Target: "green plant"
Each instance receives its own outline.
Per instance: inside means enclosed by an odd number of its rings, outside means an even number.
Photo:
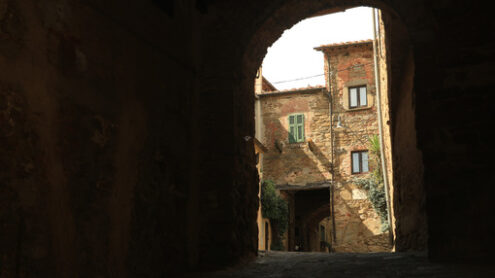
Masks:
[[[352,182],[356,184],[367,191],[367,195],[374,209],[380,217],[382,221],[382,231],[387,230],[389,226],[388,219],[388,209],[386,199],[382,170],[381,166],[380,145],[379,139],[378,135],[374,135],[369,138],[369,151],[370,153],[369,158],[369,162],[372,170],[369,178],[359,179],[355,178]]]
[[[372,135],[369,139],[370,162],[372,169],[373,169],[371,173],[373,178],[377,183],[378,185],[383,186],[383,175],[381,166],[381,162],[380,143],[378,135]]]
[[[270,221],[272,228],[272,234],[274,235],[272,243],[272,249],[277,250],[282,250],[276,248],[282,248],[281,242],[281,238],[287,228],[288,222],[288,206],[287,201],[281,198],[277,193],[275,188],[275,184],[271,180],[267,180],[262,182],[261,193],[261,203],[262,213],[263,217],[270,219]]]

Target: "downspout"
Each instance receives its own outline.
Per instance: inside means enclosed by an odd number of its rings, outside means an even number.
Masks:
[[[330,57],[328,54],[324,54],[327,58],[328,74],[328,82],[329,86],[328,90],[329,104],[330,131],[331,149],[330,148],[331,159],[331,168],[330,197],[330,211],[332,223],[332,247],[336,240],[336,224],[335,219],[334,198],[335,187],[334,182],[334,177],[335,173],[334,168],[334,145],[333,120],[333,108],[332,110],[333,104],[332,92],[333,86],[332,82],[333,78],[333,72],[331,68]]]
[[[254,137],[264,144],[263,137],[263,131],[264,131],[263,127],[262,112],[261,99],[259,95],[260,94],[262,93],[263,76],[262,75],[262,69],[261,66],[258,70],[257,75],[257,79],[260,82],[256,82],[255,87],[255,91],[254,95],[255,99],[255,135]],[[263,154],[261,151],[259,154],[260,171],[262,172],[263,170]]]
[[[379,132],[379,139],[382,174],[383,177],[385,194],[387,206],[387,218],[389,225],[390,244],[393,245],[394,240],[393,236],[391,216],[391,207],[389,195],[389,191],[388,178],[387,173],[388,173],[385,161],[384,141],[383,136],[383,127],[381,105],[381,100],[380,83],[378,61],[378,55],[377,50],[378,46],[377,37],[377,19],[376,15],[377,9],[373,8],[372,10],[373,32],[373,55],[374,61],[375,83],[376,90],[378,122]]]

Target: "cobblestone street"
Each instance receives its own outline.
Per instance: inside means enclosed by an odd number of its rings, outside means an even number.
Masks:
[[[379,253],[361,254],[339,253],[307,253],[270,251],[267,255],[261,254],[256,261],[246,265],[208,274],[202,273],[186,277],[211,277],[220,278],[235,277],[252,278],[268,277],[272,278],[279,277],[298,277],[317,278],[321,277],[342,278],[358,277],[362,278],[373,277],[485,277],[495,277],[495,270],[493,266],[487,266],[440,264],[428,262],[425,253]]]

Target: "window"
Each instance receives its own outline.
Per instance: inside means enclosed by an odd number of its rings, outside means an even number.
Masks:
[[[366,86],[359,86],[355,87],[350,87],[349,90],[349,108],[352,108],[365,107],[368,105],[367,102],[367,91]]]
[[[292,114],[294,115],[289,115],[289,143],[304,142],[304,115],[302,114]]]
[[[369,172],[368,161],[368,151],[357,151],[351,153],[352,165],[352,174],[359,173]]]

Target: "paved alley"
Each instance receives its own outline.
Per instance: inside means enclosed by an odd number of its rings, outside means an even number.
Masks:
[[[323,253],[283,252],[270,251],[267,255],[262,254],[253,262],[247,265],[207,274],[203,273],[187,277],[206,277],[225,278],[229,277],[256,278],[268,277],[272,278],[281,277],[287,278],[294,277],[321,278],[319,277],[344,278],[357,277],[361,278],[370,277],[482,277],[495,277],[495,267],[484,266],[441,264],[427,262],[426,254],[422,253],[377,253],[365,254],[335,253],[331,254]]]

